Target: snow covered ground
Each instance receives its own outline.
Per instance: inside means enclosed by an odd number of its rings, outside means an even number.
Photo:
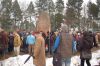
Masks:
[[[24,62],[29,55],[20,55],[16,57],[11,57],[5,60],[1,61],[0,62],[0,66],[35,66],[33,63],[33,61],[32,56],[29,60],[25,65]],[[98,50],[92,53],[92,57],[91,62],[92,66],[97,65],[99,65],[100,59],[100,50]],[[80,60],[79,56],[73,56],[71,59],[71,66],[78,66],[80,64]],[[46,66],[53,66],[52,63],[53,58],[46,58]],[[84,65],[86,66],[86,64]]]

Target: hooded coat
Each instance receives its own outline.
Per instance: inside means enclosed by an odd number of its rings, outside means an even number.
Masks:
[[[83,37],[80,39],[79,45],[80,57],[82,59],[91,59],[92,55],[91,53],[91,49],[95,46],[97,46],[95,39],[95,36],[91,33],[86,31],[86,32],[83,33]]]
[[[38,36],[37,38],[36,36],[36,42],[34,48],[34,59],[33,63],[37,66],[45,66],[45,61],[46,63],[45,58],[45,42],[43,37],[42,36]]]

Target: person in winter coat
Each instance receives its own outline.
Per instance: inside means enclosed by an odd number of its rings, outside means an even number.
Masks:
[[[20,54],[20,48],[22,41],[21,43],[21,39],[18,33],[16,32],[14,32],[14,52],[16,56]]]
[[[87,66],[91,66],[90,62],[89,62],[92,56],[91,51],[91,50],[94,46],[98,47],[97,46],[95,39],[95,36],[91,33],[93,32],[86,31],[84,33],[83,31],[83,36],[80,40],[79,45],[77,48],[80,52],[81,66],[84,66],[84,63],[86,60]]]
[[[34,59],[33,63],[37,66],[45,66],[46,63],[45,58],[45,43],[44,38],[43,38],[41,33],[37,32],[36,35],[36,41],[34,46],[34,50],[33,59]]]
[[[72,53],[72,35],[68,32],[68,28],[67,25],[62,25],[64,26],[61,26],[60,39],[60,44],[57,45],[60,45],[56,48],[55,49],[57,50],[53,51],[56,53],[53,55],[58,54],[60,55],[58,56],[62,56],[61,57],[62,64],[65,64],[65,66],[70,66],[71,59]],[[63,65],[58,65],[61,66]],[[55,66],[56,66],[56,65],[55,64]]]
[[[7,32],[3,30],[0,34],[0,41],[2,50],[2,54],[6,54],[4,53],[8,52],[8,36]]]
[[[55,39],[56,36],[55,36],[54,32],[51,32],[50,35],[50,53],[52,56],[52,49]]]
[[[26,42],[27,45],[28,43],[28,48],[30,56],[33,52],[33,50],[35,42],[35,36],[32,35],[32,33],[31,31],[27,37]]]
[[[61,54],[57,53],[57,49],[59,46],[61,38],[60,37],[60,31],[56,37],[54,45],[52,48],[53,56],[53,66],[62,66]]]
[[[9,32],[9,36],[8,39],[9,37],[8,44],[8,51],[11,52],[13,51],[14,47],[14,37],[13,32]]]

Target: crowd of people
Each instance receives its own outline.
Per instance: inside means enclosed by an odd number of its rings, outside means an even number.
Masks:
[[[86,60],[87,66],[91,66],[90,61],[91,57],[92,59],[92,54],[91,49],[94,47],[98,47],[98,46],[100,43],[100,34],[99,32],[95,33],[94,33],[91,31],[81,31],[69,33],[69,31],[67,27],[66,26],[62,26],[60,31],[56,39],[53,47],[53,51],[54,55],[53,56],[53,66],[70,66],[71,61],[71,57],[77,52],[81,53],[80,54],[80,57],[81,61],[80,66],[84,66]]]
[[[85,31],[69,32],[68,27],[64,25],[57,31],[55,32],[49,32],[45,33],[41,31],[35,32],[34,31],[26,32],[25,30],[19,31],[21,30],[16,30],[12,32],[8,32],[4,30],[3,29],[0,33],[0,52],[1,56],[3,56],[7,54],[8,53],[12,53],[13,51],[15,57],[16,56],[20,55],[20,52],[28,53],[29,55],[33,56],[34,61],[33,63],[37,66],[45,66],[46,61],[45,60],[47,54],[49,53],[53,58],[53,66],[62,66],[62,64],[65,64],[65,66],[70,66],[71,59],[72,55],[73,55],[78,52],[80,53],[81,65],[82,66],[84,66],[85,59],[88,66],[92,66],[91,65],[89,61],[90,60],[92,56],[91,55],[91,49],[94,47],[98,47],[98,46],[100,43],[100,34],[99,32],[95,33],[93,33],[90,31]],[[85,56],[86,55],[88,56]]]

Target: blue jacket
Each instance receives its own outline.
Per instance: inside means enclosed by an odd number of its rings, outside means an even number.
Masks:
[[[53,52],[55,52],[55,51],[58,47],[60,43],[60,36],[59,34],[56,38],[54,45],[52,49]]]
[[[26,40],[26,44],[30,44],[28,45],[32,44],[35,44],[36,38],[35,40],[35,36],[31,35],[28,35]]]

